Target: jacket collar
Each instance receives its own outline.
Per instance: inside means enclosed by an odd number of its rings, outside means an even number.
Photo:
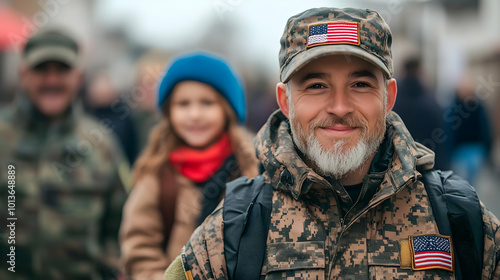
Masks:
[[[296,199],[308,192],[313,182],[327,186],[331,186],[329,182],[323,177],[318,174],[304,162],[298,149],[294,144],[291,134],[290,123],[280,110],[276,110],[269,118],[267,122],[258,133],[255,144],[257,156],[275,189],[290,193]],[[432,168],[434,161],[434,154],[423,146],[414,142],[399,116],[391,111],[387,116],[385,141],[390,141],[389,145],[385,143],[381,145],[385,149],[380,149],[371,166],[370,172],[367,176],[376,173],[380,176],[381,172],[385,173],[385,178],[373,198],[384,197],[396,192],[409,181],[415,181],[419,175],[418,170]],[[388,166],[385,170],[379,171],[381,165]],[[386,162],[381,164],[381,160]],[[391,146],[394,148],[386,148]]]

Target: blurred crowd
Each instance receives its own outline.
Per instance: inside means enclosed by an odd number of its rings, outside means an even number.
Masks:
[[[11,1],[0,3],[0,119],[0,162],[2,166],[0,198],[2,224],[7,218],[8,185],[6,166],[15,163],[16,175],[16,215],[18,219],[16,235],[16,270],[27,272],[23,279],[34,279],[35,275],[49,275],[50,279],[65,279],[65,271],[52,271],[50,267],[65,267],[65,262],[70,256],[82,260],[67,267],[78,275],[100,274],[93,279],[108,279],[124,275],[119,259],[118,235],[123,206],[135,183],[132,171],[148,144],[151,133],[162,121],[162,109],[158,105],[158,89],[171,59],[182,53],[136,45],[123,45],[126,36],[118,32],[105,33],[109,43],[106,53],[80,61],[70,55],[65,63],[40,63],[35,53],[33,58],[29,48],[38,48],[45,41],[26,43],[34,34],[47,28],[29,31],[29,36],[13,37],[12,34],[25,34],[26,14],[34,15],[39,7],[22,9]],[[494,181],[500,177],[500,111],[496,109],[500,104],[500,41],[498,46],[473,57],[463,57],[465,62],[455,82],[447,87],[439,87],[424,58],[424,50],[412,51],[397,59],[398,96],[394,110],[400,115],[414,138],[436,152],[436,169],[451,169],[473,184],[481,181],[481,176],[488,176]],[[234,63],[241,71],[246,99],[246,128],[254,134],[277,107],[274,88],[279,74],[270,75],[253,67],[248,69],[239,61]],[[2,259],[11,246],[6,242],[9,233],[4,226],[0,231]],[[127,58],[110,59],[116,46],[126,48]],[[2,261],[0,279],[15,279],[6,274],[8,263]],[[86,262],[88,258],[105,265],[95,270]],[[87,42],[75,41],[75,53],[80,53]],[[57,92],[67,90],[69,98],[65,101]],[[234,56],[225,54],[222,50],[220,55],[225,56],[231,64]],[[58,30],[66,30],[65,26],[56,26]],[[68,39],[55,36],[55,41]],[[65,116],[56,118],[46,117],[52,115]]]

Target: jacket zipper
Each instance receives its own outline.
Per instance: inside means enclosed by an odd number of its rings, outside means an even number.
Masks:
[[[396,194],[398,192],[395,192],[395,193],[385,199],[381,200],[375,204],[371,206],[369,206],[365,208],[358,214],[353,218],[349,224],[345,226],[344,223],[345,222],[344,218],[340,218],[341,230],[341,232],[337,240],[337,245],[335,248],[329,267],[329,273],[328,271],[329,275],[333,269],[333,265],[335,262],[336,254],[337,256],[340,241],[347,229],[361,216],[367,212],[371,209],[374,208],[380,204],[384,201]],[[409,180],[404,183],[400,189],[402,189],[407,186],[413,181]],[[350,211],[350,210],[345,214],[347,215]]]

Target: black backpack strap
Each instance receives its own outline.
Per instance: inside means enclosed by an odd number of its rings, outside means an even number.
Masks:
[[[233,181],[227,184],[226,193],[223,210],[224,228],[224,249],[228,275],[229,279],[236,279],[241,280],[252,279],[259,279],[265,254],[267,234],[269,227],[272,204],[272,188],[270,184],[265,184],[262,175],[249,180],[243,177]]]
[[[432,170],[422,172],[422,179],[429,197],[437,225],[440,233],[444,235],[452,236],[453,246],[455,250],[456,267],[455,271],[456,275],[456,279],[480,279],[482,268],[483,245],[484,241],[481,206],[475,190],[468,182],[455,175],[450,171],[445,172]]]
[[[256,198],[255,202],[251,204],[248,210],[248,214],[247,223],[241,239],[238,254],[236,270],[233,279],[244,280],[252,280],[259,279],[264,261],[272,207],[272,197],[273,195],[272,186],[268,184],[264,184]]]

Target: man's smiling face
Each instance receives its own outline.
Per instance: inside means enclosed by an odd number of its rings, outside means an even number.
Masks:
[[[337,177],[341,177],[347,173],[354,170],[367,161],[369,157],[373,155],[383,139],[385,131],[385,119],[394,102],[395,94],[387,92],[387,84],[396,81],[385,79],[382,71],[374,65],[362,59],[353,56],[333,55],[315,60],[306,65],[292,76],[287,87],[289,92],[284,96],[279,94],[278,99],[285,98],[280,104],[284,113],[290,119],[294,140],[299,149],[315,163],[322,173]],[[286,86],[282,84],[277,87]]]
[[[31,101],[38,110],[44,115],[48,117],[58,117],[65,113],[74,99],[81,84],[81,73],[79,69],[70,67],[65,64],[58,62],[45,62],[33,67],[25,65],[21,71],[21,80],[23,87],[26,91]]]

